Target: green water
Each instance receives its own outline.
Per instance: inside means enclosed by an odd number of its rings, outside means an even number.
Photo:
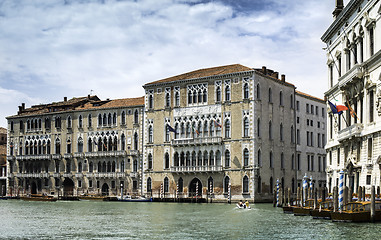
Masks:
[[[75,202],[30,202],[14,200],[1,200],[0,205],[0,239],[7,239],[378,239],[381,226],[380,224],[359,224],[335,223],[325,220],[314,220],[310,217],[294,217],[293,215],[285,214],[279,209],[275,209],[269,204],[253,204],[251,210],[242,210],[234,208],[234,205],[222,204],[153,203],[109,202],[83,201]]]

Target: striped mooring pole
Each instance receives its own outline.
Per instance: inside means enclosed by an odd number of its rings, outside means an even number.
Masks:
[[[276,207],[279,207],[279,187],[280,189],[279,184],[279,179],[277,179],[276,184]]]
[[[160,191],[160,198],[163,198],[163,185],[161,182]]]
[[[343,203],[344,193],[343,195],[344,189],[344,172],[342,169],[339,174],[340,174],[339,177],[339,205],[338,207],[339,211],[343,210]]]
[[[305,205],[307,199],[308,185],[308,180],[307,182],[308,178],[306,174],[305,175],[303,178],[303,197],[302,206],[306,206]]]
[[[313,185],[312,176],[310,176],[310,181],[309,185],[310,191],[310,198],[313,199]]]
[[[178,198],[179,190],[179,185],[177,183],[176,190],[176,198]]]
[[[229,181],[228,188],[228,202],[230,205],[231,201],[231,184]]]

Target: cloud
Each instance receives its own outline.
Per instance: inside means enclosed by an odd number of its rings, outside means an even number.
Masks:
[[[106,0],[102,1],[69,0],[61,1],[28,0],[13,1],[7,0],[0,7],[0,84],[3,88],[5,96],[12,96],[12,91],[21,95],[11,101],[26,101],[28,105],[59,100],[66,96],[70,97],[88,95],[92,89],[100,98],[113,98],[136,97],[144,94],[142,86],[146,83],[197,69],[235,63],[258,68],[264,65],[287,75],[287,80],[297,85],[298,89],[320,97],[326,89],[325,56],[321,48],[320,37],[332,20],[331,15],[333,6],[325,1],[314,0],[306,1],[298,0],[285,2],[280,0],[201,1],[169,0],[157,1],[153,0],[127,1]],[[312,83],[323,83],[320,88],[309,89]],[[18,107],[14,107],[8,114],[15,114]],[[5,125],[5,121],[0,120],[0,125]],[[2,109],[5,102],[0,102]]]

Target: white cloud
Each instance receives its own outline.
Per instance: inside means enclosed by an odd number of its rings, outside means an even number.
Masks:
[[[64,96],[70,97],[87,95],[92,90],[102,98],[113,98],[134,97],[143,95],[142,84],[201,68],[236,63],[258,68],[264,65],[287,75],[287,80],[295,84],[301,90],[320,97],[326,89],[325,58],[320,37],[332,20],[331,13],[334,7],[327,0],[291,1],[255,1],[256,10],[248,8],[250,2],[242,2],[239,9],[224,2],[154,0],[132,1],[51,1],[9,1],[4,2],[0,8],[0,85],[7,89],[3,96],[12,96],[12,90],[23,96],[18,98],[11,98],[14,104],[13,111],[2,112],[0,117],[16,113],[21,100],[27,99],[27,105],[59,100]],[[1,109],[11,104],[1,101]],[[309,88],[317,83],[321,83],[320,87]],[[5,125],[5,121],[0,120],[0,125]]]

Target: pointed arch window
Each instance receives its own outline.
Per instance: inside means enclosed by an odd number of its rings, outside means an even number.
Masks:
[[[248,193],[249,191],[249,178],[245,175],[243,179],[243,193]]]
[[[175,106],[178,107],[180,106],[180,94],[181,93],[177,92],[175,94]]]
[[[170,94],[171,93],[166,93],[165,96],[165,107],[168,108],[169,108],[171,104],[170,97],[171,99]]]
[[[67,121],[67,128],[72,128],[72,120],[71,116],[68,116]]]
[[[231,101],[231,90],[229,85],[225,87],[225,101]]]
[[[134,150],[138,150],[138,141],[139,141],[138,137],[138,133],[135,132],[134,137]]]
[[[98,116],[98,126],[102,126],[102,116],[100,113]]]
[[[225,122],[225,138],[231,138],[230,131],[230,121],[228,118]]]
[[[121,118],[121,125],[126,125],[126,112],[124,111],[122,111]]]
[[[169,181],[168,177],[165,177],[164,180],[164,192],[167,193],[169,192]]]
[[[249,121],[247,117],[245,117],[243,121],[243,136],[245,137],[249,137]]]
[[[126,150],[125,145],[126,147],[126,139],[124,134],[122,134],[121,139],[121,150],[124,151]]]
[[[170,165],[169,154],[167,153],[165,153],[165,164],[164,165],[165,169],[169,169]]]
[[[139,115],[138,110],[135,110],[134,115],[134,123],[137,124],[139,123]]]
[[[183,193],[183,179],[180,177],[178,181],[178,182],[177,186],[178,190],[179,193]]]
[[[230,160],[231,162],[230,157],[230,152],[231,151],[227,150],[225,152],[225,166],[226,168],[230,167]]]
[[[148,177],[147,180],[147,192],[152,192],[152,181],[150,177]]]
[[[149,106],[149,109],[153,109],[154,106],[152,105],[154,105],[153,100],[153,95],[149,95],[148,101],[149,103],[148,102]]]
[[[248,83],[244,83],[243,88],[243,97],[244,99],[248,99],[249,97],[249,84]]]
[[[152,170],[153,166],[153,161],[151,152],[148,156],[148,169],[151,170]]]
[[[150,127],[149,125],[148,134],[148,143],[153,143],[153,129],[152,124]]]
[[[223,189],[225,194],[227,194],[229,192],[229,188],[230,178],[227,176],[225,176],[224,181],[224,186],[223,184],[224,188],[225,189]]]
[[[88,128],[91,128],[92,126],[92,116],[90,113],[88,116]]]
[[[243,164],[245,167],[249,166],[249,152],[247,148],[245,148],[243,152]]]
[[[216,88],[216,102],[221,102],[221,88],[222,87],[218,86]]]
[[[81,114],[78,119],[78,126],[79,128],[83,128],[83,118]]]

